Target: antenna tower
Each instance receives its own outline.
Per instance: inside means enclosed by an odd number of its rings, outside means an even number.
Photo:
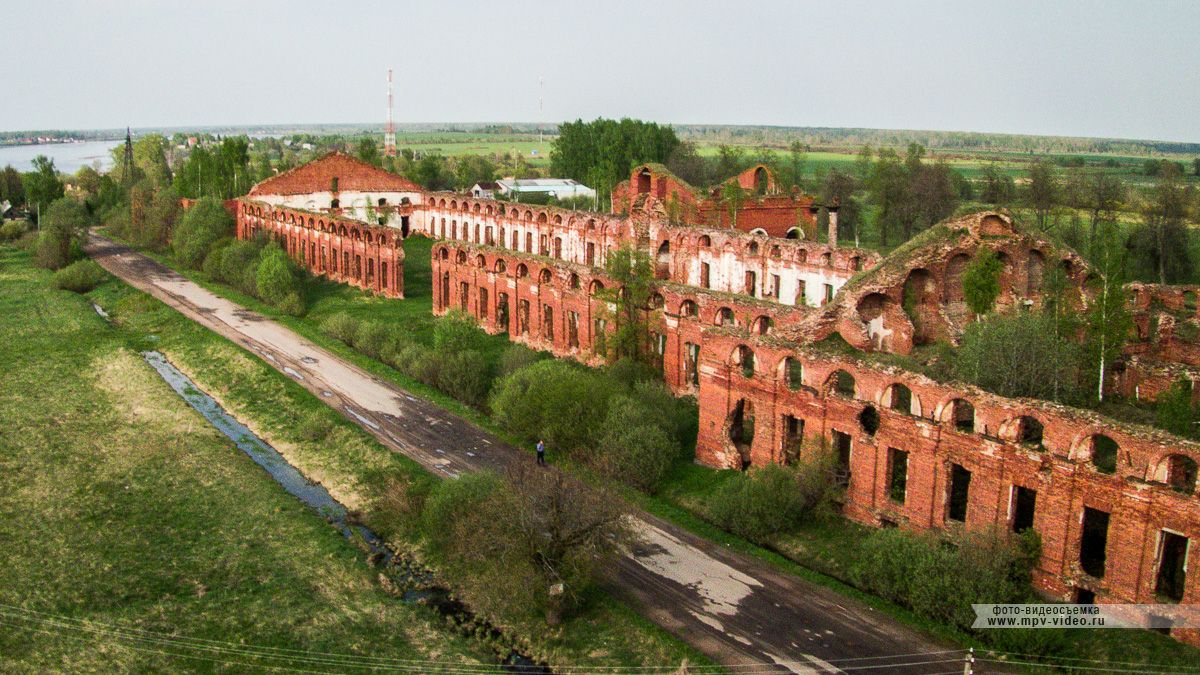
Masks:
[[[393,120],[393,100],[392,77],[392,69],[389,67],[387,82],[387,123],[385,132],[384,147],[384,155],[388,157],[395,157],[397,153],[396,150],[396,138]]]

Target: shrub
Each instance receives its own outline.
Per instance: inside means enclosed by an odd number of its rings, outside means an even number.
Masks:
[[[320,325],[320,330],[330,336],[352,346],[359,328],[360,320],[347,313],[341,312],[327,317]]]
[[[277,244],[270,244],[262,251],[261,259],[256,272],[256,285],[258,296],[270,304],[290,314],[302,314],[304,309],[301,281],[298,274],[282,249]]]
[[[485,357],[479,352],[472,349],[443,355],[438,353],[438,359],[440,364],[437,376],[437,385],[439,389],[467,405],[478,406],[485,402],[492,380],[489,367]]]
[[[679,454],[679,445],[664,429],[664,425],[655,422],[657,410],[645,406],[644,402],[625,394],[617,394],[610,402],[594,461],[606,475],[647,492],[653,492]]]
[[[832,463],[828,452],[820,451],[813,459],[793,467],[771,464],[755,469],[723,484],[714,495],[710,507],[710,516],[719,526],[742,537],[761,543],[778,533],[790,530],[806,518],[810,517],[827,503],[832,483]]]
[[[177,260],[186,267],[196,269],[200,267],[208,253],[218,241],[233,234],[233,220],[218,199],[204,198],[195,203],[181,218],[172,237],[172,249]]]
[[[18,239],[28,231],[28,222],[23,220],[11,220],[4,223],[0,228],[0,240],[7,241],[13,241]]]
[[[106,271],[98,264],[90,259],[78,261],[55,272],[52,278],[52,284],[55,288],[72,291],[78,293],[87,293],[103,282],[107,275]]]
[[[40,231],[37,242],[36,255],[37,264],[42,267],[54,270],[61,269],[82,255],[82,235],[89,223],[90,218],[83,204],[73,198],[63,197],[52,202],[42,218]]]
[[[202,272],[209,278],[214,280],[225,281],[221,275],[221,265],[223,254],[230,244],[231,240],[224,239],[216,243],[204,259],[201,268]]]
[[[363,321],[358,326],[354,335],[352,343],[355,349],[373,358],[379,358],[384,352],[389,342],[389,331],[386,325],[372,321]]]
[[[226,246],[220,249],[219,266],[217,277],[221,280],[245,292],[252,294],[257,293],[257,270],[264,244],[261,240],[233,240]]]
[[[411,349],[410,361],[406,372],[411,377],[429,386],[437,387],[439,381],[442,364],[440,359],[433,350],[422,345],[414,345]]]
[[[481,350],[484,346],[486,335],[478,326],[473,317],[459,310],[453,310],[436,322],[434,328],[434,347],[437,352],[444,355],[470,350]]]
[[[1023,603],[1032,596],[1031,571],[1040,554],[1040,541],[1033,529],[1011,539],[1002,533],[969,534],[947,546],[933,535],[890,529],[869,532],[850,574],[855,584],[909,608],[924,617],[968,629],[975,618],[971,603]]]
[[[519,343],[511,343],[501,354],[497,367],[497,377],[505,377],[546,357],[544,354],[533,350]]]
[[[555,360],[543,360],[522,369],[497,382],[490,402],[496,420],[510,432],[528,439],[542,438],[552,448],[570,453],[590,448],[593,439],[599,435],[611,396],[618,391],[617,385],[602,375],[577,365]]]

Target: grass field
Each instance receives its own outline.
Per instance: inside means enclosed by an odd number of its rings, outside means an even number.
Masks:
[[[0,671],[125,671],[286,667],[311,668],[318,665],[304,660],[253,657],[246,649],[255,647],[399,659],[432,659],[445,663],[496,663],[486,648],[446,630],[431,610],[403,605],[382,591],[360,553],[319,517],[310,512],[172,393],[130,346],[126,331],[109,327],[80,296],[46,287],[47,274],[31,267],[25,254],[0,246],[0,373],[0,474],[5,478],[0,495],[0,606]],[[128,311],[145,309],[148,301],[112,281],[99,295]],[[111,631],[145,630],[167,636],[160,640],[117,639]],[[186,648],[184,637],[229,643],[218,651]]]

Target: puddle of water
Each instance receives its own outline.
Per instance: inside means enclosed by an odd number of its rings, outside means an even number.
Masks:
[[[352,522],[353,518],[344,505],[336,501],[323,486],[310,482],[275,449],[230,415],[211,397],[201,390],[158,351],[146,351],[141,355],[177,394],[262,468],[288,492],[328,520],[348,538],[362,542],[370,552],[369,561],[382,564],[389,577],[403,589],[400,595],[402,602],[429,605],[442,615],[451,618],[461,631],[469,635],[477,634],[479,628],[493,640],[501,637],[499,630],[471,614],[468,608],[452,598],[449,590],[436,584],[433,572],[421,567],[408,558],[395,555],[373,531],[363,525]],[[507,672],[539,674],[550,673],[551,669],[512,649],[501,661],[501,668]],[[370,424],[351,409],[347,408],[351,413]]]

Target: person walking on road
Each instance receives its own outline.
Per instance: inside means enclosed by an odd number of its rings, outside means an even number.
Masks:
[[[543,440],[539,440],[536,446],[536,450],[537,462],[538,465],[546,465],[545,456],[545,445]]]

